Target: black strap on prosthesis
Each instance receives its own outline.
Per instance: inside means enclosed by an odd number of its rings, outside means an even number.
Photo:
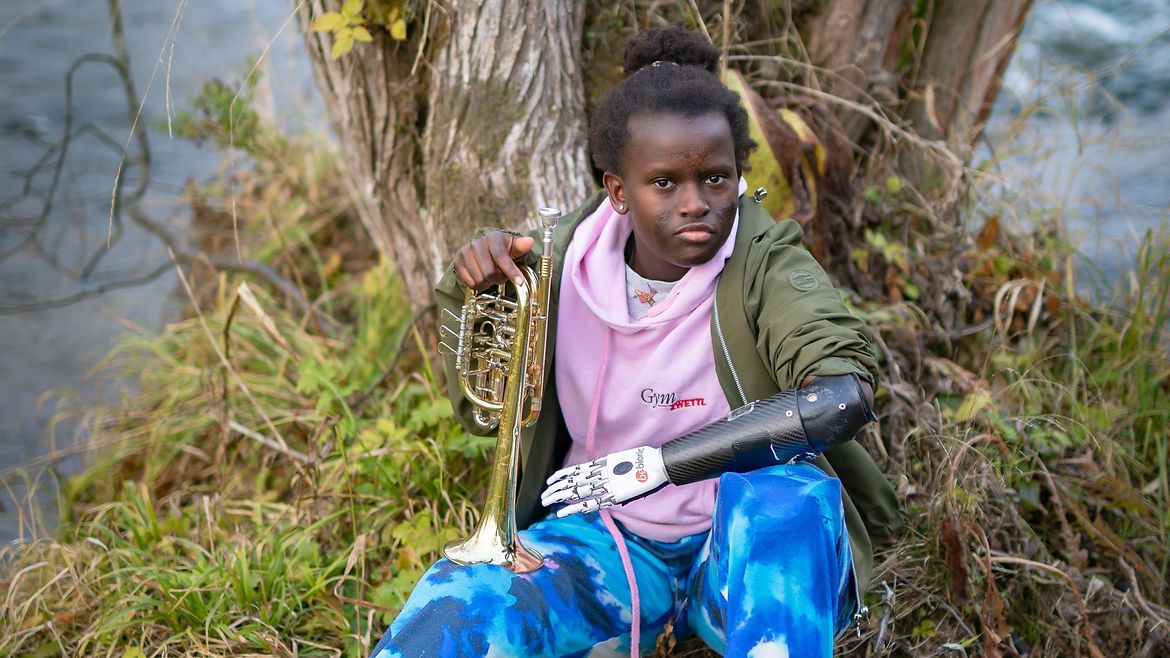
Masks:
[[[679,485],[702,480],[728,472],[747,472],[768,466],[790,462],[798,457],[820,453],[852,439],[864,424],[877,420],[862,392],[861,381],[856,374],[818,377],[807,387],[782,391],[764,400],[753,402],[731,412],[727,418],[668,442],[662,446],[661,453],[670,483]]]

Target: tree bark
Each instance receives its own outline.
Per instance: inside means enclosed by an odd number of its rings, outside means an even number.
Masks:
[[[819,77],[823,90],[845,101],[858,102],[868,95],[889,103],[897,97],[896,62],[889,62],[890,51],[896,53],[905,36],[903,26],[912,4],[906,0],[832,0],[807,20],[808,55],[812,64],[825,70],[830,75]],[[835,112],[842,122],[851,138],[856,142],[869,123],[858,114],[835,108]]]
[[[942,139],[968,148],[979,138],[998,92],[1001,78],[1015,48],[1016,39],[1031,5],[1031,0],[969,0],[965,2],[945,2],[932,5],[933,12],[927,19],[929,30],[921,60],[916,88],[922,92],[914,97],[907,116],[919,134],[929,139]]]
[[[585,198],[590,185],[585,149],[583,72],[580,59],[583,5],[569,0],[536,3],[517,0],[455,0],[442,6],[429,2],[419,9],[427,14],[408,17],[408,39],[397,41],[384,29],[372,28],[373,43],[360,43],[336,61],[331,58],[332,34],[310,31],[312,21],[326,11],[339,11],[342,0],[312,0],[300,6],[299,19],[329,119],[340,141],[360,219],[380,253],[393,260],[409,291],[416,318],[431,306],[433,284],[453,253],[481,225],[518,227],[535,218],[535,208],[548,204],[568,208]]]
[[[347,183],[362,223],[380,254],[393,260],[409,291],[428,290],[441,255],[433,237],[438,231],[437,218],[421,212],[423,189],[418,180],[417,165],[421,152],[416,124],[425,106],[425,82],[414,63],[417,44],[393,40],[385,30],[373,30],[373,43],[357,45],[351,52],[335,60],[331,58],[332,34],[309,29],[314,20],[327,11],[340,11],[341,0],[313,0],[300,6],[298,18],[328,117],[341,144],[341,152],[346,161]],[[425,305],[431,296],[425,293],[411,297]]]
[[[584,12],[582,3],[564,0],[560,2],[468,1],[453,2],[449,35],[438,54],[431,79],[430,106],[423,152],[428,208],[446,227],[442,250],[450,255],[478,228],[485,225],[513,227],[536,221],[535,209],[546,205],[567,209],[584,200],[591,186],[585,148],[584,85],[580,51]]]
[[[1031,0],[936,0],[927,3],[922,13],[915,15],[915,2],[908,0],[830,0],[803,21],[807,34],[807,49],[811,63],[829,73],[820,80],[826,91],[843,100],[856,102],[868,96],[888,105],[895,115],[901,115],[920,136],[930,140],[944,139],[963,156],[978,138],[998,90],[999,79],[1013,52],[1019,30],[1032,4]],[[859,141],[869,122],[854,112],[839,108],[837,112],[853,141]],[[902,56],[908,45],[911,56]]]

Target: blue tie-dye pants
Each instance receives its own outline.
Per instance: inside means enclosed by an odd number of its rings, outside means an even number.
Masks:
[[[721,477],[711,531],[668,543],[643,539],[623,530],[640,595],[641,654],[652,653],[657,637],[669,622],[677,635],[697,634],[711,647],[726,656],[831,657],[835,635],[850,624],[855,606],[852,560],[846,537],[839,481],[809,464],[792,464]],[[552,516],[522,532],[522,543],[543,554],[545,567],[521,576],[494,565],[457,566],[443,558],[427,571],[373,653],[371,658],[495,656],[517,657],[630,655],[632,611],[631,594],[617,547],[597,512],[558,519]]]

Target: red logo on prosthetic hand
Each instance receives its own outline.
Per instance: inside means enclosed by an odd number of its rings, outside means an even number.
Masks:
[[[635,474],[635,478],[640,482],[646,482],[648,479],[648,475],[647,471],[643,470],[638,470]]]

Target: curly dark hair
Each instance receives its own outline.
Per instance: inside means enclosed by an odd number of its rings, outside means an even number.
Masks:
[[[628,122],[637,114],[666,113],[691,118],[711,113],[727,118],[733,138],[737,170],[742,173],[749,153],[756,145],[749,135],[748,117],[737,96],[714,75],[720,60],[720,52],[701,35],[677,27],[651,28],[636,34],[627,44],[624,56],[624,66],[627,76],[604,95],[594,113],[589,133],[590,148],[595,166],[601,170],[620,174],[622,150],[629,137]]]

